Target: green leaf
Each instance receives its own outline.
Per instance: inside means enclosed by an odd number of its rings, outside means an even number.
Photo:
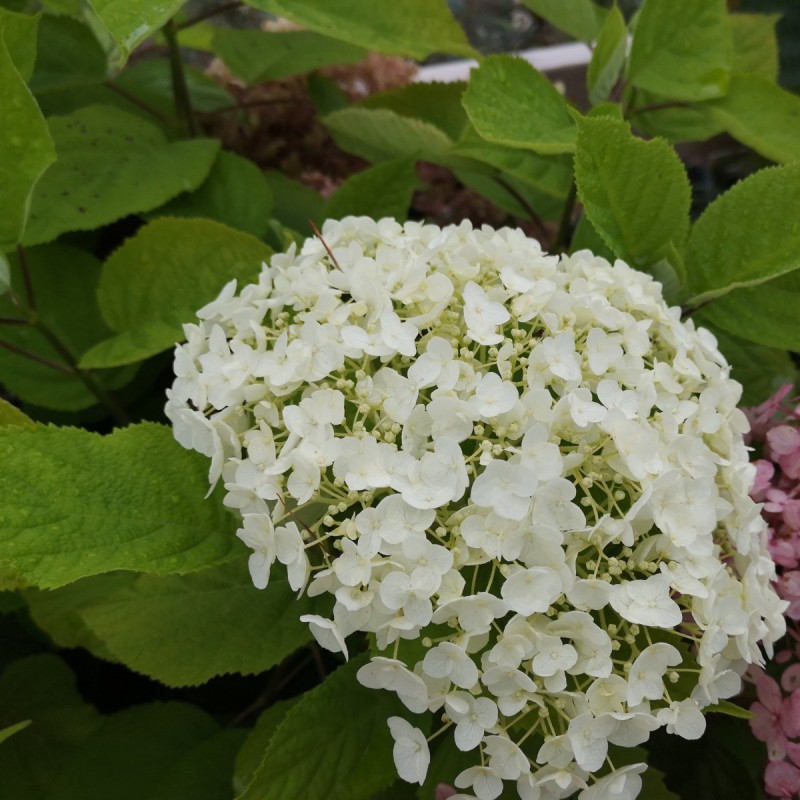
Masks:
[[[256,279],[264,262],[272,256],[272,249],[254,237],[208,219],[159,218],[142,228],[109,257],[103,267],[98,290],[100,308],[107,325],[120,335],[102,342],[84,354],[80,365],[89,368],[114,366],[138,361],[170,348],[178,341],[183,341],[182,325],[196,317],[196,311],[217,296],[227,282],[235,278],[241,286]]]
[[[81,4],[82,0],[40,0],[40,3],[47,12],[54,15],[61,15],[80,19],[82,15],[81,10]]]
[[[273,202],[272,194],[263,174],[253,162],[233,153],[221,150],[205,182],[194,192],[180,195],[151,214],[165,216],[207,217],[259,238],[263,237],[268,228]]]
[[[42,14],[22,14],[0,8],[0,38],[4,39],[10,57],[20,75],[25,82],[30,81],[37,55],[37,28]]]
[[[382,163],[356,174],[345,181],[330,199],[325,208],[326,218],[340,219],[346,216],[369,216],[376,220],[385,217],[393,217],[400,221],[405,221],[417,182],[414,162],[411,158]]]
[[[4,399],[0,397],[0,426],[5,427],[12,426],[16,427],[33,428],[36,423],[15,406]]]
[[[0,744],[16,733],[26,728],[31,724],[31,720],[25,720],[12,725],[8,726],[0,730]]]
[[[364,689],[357,681],[356,672],[365,662],[365,657],[359,657],[338,669],[321,684],[305,694],[288,712],[270,739],[260,766],[239,800],[365,800],[397,779],[392,756],[393,743],[386,721],[389,716],[404,714],[403,706],[391,692]]]
[[[41,102],[44,95],[71,89],[76,89],[101,83],[107,78],[107,60],[106,55],[90,28],[78,20],[44,14],[40,22],[38,32],[38,54],[30,88]]]
[[[246,558],[184,576],[164,576],[142,575],[122,586],[114,586],[103,596],[88,597],[81,606],[69,602],[82,581],[47,594],[63,595],[82,623],[112,659],[169,686],[195,686],[223,674],[255,674],[270,669],[312,639],[307,626],[298,619],[305,613],[325,613],[325,598],[299,598],[276,568],[267,590],[260,591],[254,588],[248,572]],[[31,607],[37,622],[35,601]],[[57,597],[49,601],[52,607],[57,601]]]
[[[80,798],[84,800],[166,800],[177,797],[195,800],[223,800],[230,797],[230,774],[242,732],[221,730],[211,717],[198,708],[184,703],[153,703],[134,707],[110,716],[102,716],[82,701],[75,689],[73,676],[67,668],[54,656],[36,656],[17,662],[6,670],[0,682],[0,693],[5,713],[9,706],[26,710],[32,724],[0,748],[0,793],[3,797],[42,800],[53,798]]]
[[[568,111],[566,102],[549,80],[523,59],[509,56],[490,56],[471,75],[471,79],[464,96],[464,107],[477,132],[490,142],[528,149],[545,154],[573,152],[575,144],[575,125]]]
[[[630,54],[628,78],[635,87],[648,90],[671,99],[693,101],[723,96],[727,90],[733,56],[732,43],[725,0],[646,0],[638,17]]]
[[[682,105],[673,105],[673,101],[644,90],[637,90],[635,94],[636,108],[628,115],[630,120],[637,129],[649,137],[660,136],[674,143],[689,141],[697,142],[704,141],[723,132],[726,128],[721,122],[713,118],[706,103]]]
[[[242,747],[237,755],[233,778],[233,788],[236,796],[243,792],[251,782],[264,757],[264,753],[278,725],[294,705],[301,698],[291,698],[276,703],[265,710],[259,717],[255,725],[246,738]]]
[[[0,495],[12,500],[4,510],[0,532],[0,566],[32,585],[53,589],[84,577],[117,569],[140,570],[158,574],[184,574],[230,559],[236,543],[231,518],[219,502],[202,499],[207,491],[207,459],[181,449],[165,426],[143,423],[102,436],[73,428],[0,429],[0,455],[4,468],[0,474]]]
[[[84,108],[64,117],[50,119],[50,131],[55,141],[58,159],[34,189],[28,226],[24,240],[27,245],[50,241],[64,232],[96,228],[130,214],[140,213],[157,207],[181,192],[197,188],[208,175],[219,148],[219,142],[208,138],[168,143],[161,130],[138,117],[109,107],[94,106]]]
[[[269,81],[309,72],[326,66],[357,63],[366,57],[367,49],[312,31],[291,31],[269,32],[256,29],[237,29],[220,27],[215,30],[213,41],[214,50],[234,73],[249,83]]]
[[[800,160],[800,137],[796,134],[800,127],[800,97],[783,89],[772,81],[756,74],[750,75],[733,75],[728,95],[705,104],[711,119],[720,125],[732,136],[764,156],[776,162],[787,163]]]
[[[118,65],[122,67],[132,51],[142,42],[165,24],[184,4],[185,0],[110,0],[89,0],[90,5],[106,30],[118,47]]]
[[[793,351],[797,351],[800,340],[800,318],[797,311],[800,306],[800,271],[795,271],[751,288],[736,289],[703,307],[703,317],[709,319],[717,326],[743,339],[769,347]]]
[[[732,377],[743,385],[742,404],[748,406],[757,405],[771,396],[784,384],[796,382],[798,375],[797,369],[787,351],[762,346],[733,335],[715,325],[701,312],[695,315],[696,323],[710,329],[717,339],[719,348],[732,368]]]
[[[523,0],[523,4],[555,26],[575,38],[589,42],[597,39],[601,32],[607,11],[590,0],[570,0],[566,2],[562,0]]]
[[[624,18],[615,4],[608,13],[600,33],[589,64],[587,74],[587,86],[591,103],[596,104],[607,99],[618,80],[626,58],[628,33]]]
[[[651,266],[669,254],[671,244],[680,252],[688,230],[691,195],[689,183],[682,164],[675,151],[662,140],[644,141],[632,136],[626,123],[613,118],[586,118],[579,123],[578,142],[575,158],[575,174],[579,196],[589,220],[615,254],[639,269]]]
[[[728,17],[733,39],[733,73],[756,73],[771,81],[776,82],[778,77],[778,43],[775,28],[780,16],[779,14],[764,14],[734,13]]]
[[[464,33],[450,12],[445,0],[406,0],[402,3],[383,3],[378,14],[372,0],[338,0],[334,4],[328,0],[247,0],[248,4],[265,11],[290,20],[308,29],[378,52],[400,55],[421,60],[434,53],[446,53],[467,57],[476,57],[476,53],[468,43]]]
[[[405,158],[435,160],[446,152],[452,143],[448,136],[434,125],[420,120],[402,116],[390,110],[351,107],[328,115],[322,120],[334,140],[342,149],[360,156],[368,161],[377,162]]]
[[[412,83],[402,87],[370,95],[360,103],[360,107],[373,109],[380,108],[390,110],[401,116],[418,119],[436,126],[454,141],[459,138],[468,124],[468,120],[462,104],[462,98],[466,86],[465,82],[455,81],[448,83]]]
[[[44,407],[67,411],[76,411],[96,405],[99,399],[72,370],[72,366],[89,347],[109,336],[111,332],[101,317],[96,295],[101,265],[90,253],[75,248],[54,244],[27,249],[26,256],[39,322],[45,325],[58,339],[70,358],[47,337],[37,325],[4,325],[0,331],[0,339],[48,361],[49,365],[0,348],[0,380],[8,390],[25,402]],[[128,368],[94,374],[94,380],[107,389],[119,388],[133,378],[134,370]],[[18,296],[25,297],[26,291],[17,255],[12,256],[12,287]],[[20,319],[20,311],[6,295],[0,298],[0,316]]]
[[[0,253],[9,249],[21,240],[29,211],[31,194],[37,182],[50,164],[55,160],[55,149],[45,121],[33,97],[11,58],[3,36],[0,36],[0,117],[3,121],[3,132],[0,138]]]
[[[750,720],[756,715],[753,712],[727,700],[722,699],[718,703],[708,706],[703,709],[703,713],[717,713],[736,718]]]
[[[695,305],[721,295],[733,289],[754,286],[791,271],[800,268],[800,230],[796,210],[800,202],[800,164],[787,167],[775,167],[761,170],[738,183],[711,204],[692,227],[687,250],[688,289],[695,295],[689,303]]]
[[[294,231],[302,233],[304,238],[312,233],[308,220],[310,219],[321,226],[323,215],[324,201],[320,195],[309,187],[277,171],[266,171],[264,176],[271,191],[274,199],[273,215],[281,224]]]
[[[4,255],[0,252],[0,295],[6,294],[10,286],[10,269],[8,261]]]
[[[608,246],[589,220],[586,214],[582,214],[579,219],[574,232],[570,246],[570,254],[582,250],[589,250],[596,255],[603,257],[612,262],[615,258],[615,254]]]

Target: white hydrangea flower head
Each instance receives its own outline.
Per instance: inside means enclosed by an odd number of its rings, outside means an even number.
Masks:
[[[187,342],[176,349],[174,383],[165,406],[179,443],[210,457],[210,484],[223,480],[226,504],[243,519],[238,535],[253,551],[249,567],[256,588],[267,587],[271,570],[285,568],[292,589],[330,597],[330,614],[303,616],[321,647],[348,655],[347,637],[357,631],[373,634],[374,656],[357,674],[364,686],[396,693],[411,713],[439,715],[458,748],[475,756],[473,765],[451,780],[483,800],[492,800],[509,781],[522,797],[637,797],[644,764],[613,769],[613,749],[641,745],[657,727],[692,740],[704,731],[703,708],[736,693],[747,663],[760,663],[784,630],[783,605],[771,587],[775,569],[765,549],[765,528],[747,492],[754,476],[742,438],[748,424],[737,406],[741,392],[712,336],[664,304],[659,283],[618,261],[612,264],[587,251],[551,256],[520,231],[349,218],[325,223],[321,236],[273,257],[254,286],[227,285],[185,330]],[[399,776],[422,784],[430,758],[422,730],[395,716],[389,720]]]

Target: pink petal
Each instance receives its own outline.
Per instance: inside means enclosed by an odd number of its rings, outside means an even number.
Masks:
[[[765,786],[769,794],[784,798],[790,798],[797,795],[800,790],[800,770],[788,762],[782,761],[770,763],[765,770]]]
[[[800,431],[788,425],[779,425],[768,431],[766,436],[767,442],[772,452],[777,455],[788,455],[796,450],[800,450]]]

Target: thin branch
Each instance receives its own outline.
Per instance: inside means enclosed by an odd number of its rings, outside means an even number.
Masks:
[[[0,325],[31,325],[30,321],[26,319],[10,318],[4,317],[0,317]]]
[[[574,178],[562,212],[562,214],[558,232],[552,246],[553,252],[565,252],[572,238],[572,216],[577,196],[577,187]]]
[[[180,31],[191,27],[202,21],[239,8],[245,4],[237,0],[233,0],[192,17],[175,26],[177,31]]]
[[[171,127],[176,127],[175,123],[156,109],[129,92],[110,82],[106,82],[105,85],[108,89],[119,95],[143,110],[154,118]]]
[[[65,374],[71,375],[75,374],[72,369],[64,365],[35,353],[26,349],[5,341],[0,340],[0,347],[7,350]]]
[[[695,306],[688,306],[682,307],[681,316],[682,321],[687,319],[693,315],[714,300],[709,299],[699,303]]]
[[[177,113],[184,123],[187,133],[192,137],[196,137],[198,133],[197,125],[191,103],[191,99],[186,79],[177,36],[175,21],[171,20],[162,29],[168,48],[174,100]]]
[[[342,270],[336,259],[332,251],[322,236],[322,235],[315,223],[309,218],[307,220],[314,233],[321,242],[336,268]]]
[[[522,206],[537,229],[539,234],[543,244],[548,236],[547,230],[542,220],[529,203],[516,189],[503,178],[499,176],[495,176],[494,181],[504,189],[509,194]]]

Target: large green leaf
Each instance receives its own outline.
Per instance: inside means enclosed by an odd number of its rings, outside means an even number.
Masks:
[[[15,406],[4,399],[0,398],[0,426],[30,427],[29,428],[35,427],[35,422]]]
[[[575,174],[579,196],[589,220],[609,246],[619,256],[638,268],[652,268],[660,259],[672,257],[674,251],[682,248],[689,227],[690,187],[683,166],[675,151],[662,140],[644,141],[633,136],[625,122],[614,118],[585,118],[579,123],[578,144],[575,157]]]
[[[797,218],[797,209],[800,205],[800,164],[787,167],[775,167],[762,170],[741,181],[713,202],[692,227],[687,250],[687,268],[688,288],[695,296],[689,303],[697,304],[735,289],[757,285],[800,267],[800,229]]]
[[[448,136],[441,130],[428,122],[403,116],[387,109],[373,109],[353,107],[334,112],[325,117],[323,121],[336,143],[345,150],[371,161],[376,162],[405,158],[435,160],[443,155],[452,143]]]
[[[31,82],[31,89],[40,100],[50,93],[96,85],[105,80],[107,72],[107,59],[105,53],[89,27],[75,19],[48,15],[42,17],[38,31],[38,54]]]
[[[607,99],[618,80],[625,61],[628,41],[628,33],[624,18],[615,4],[608,13],[598,38],[587,72],[587,86],[590,100],[594,105]]]
[[[462,98],[467,83],[458,81],[447,83],[414,83],[398,88],[370,95],[360,103],[360,107],[373,109],[378,108],[387,109],[403,116],[422,120],[437,127],[453,140],[457,140],[468,124],[467,117],[462,105]]]
[[[251,235],[207,219],[160,218],[151,222],[123,244],[104,264],[98,290],[100,309],[107,323],[118,335],[102,342],[83,355],[81,366],[94,368],[133,363],[170,348],[178,341],[183,341],[182,324],[195,319],[197,309],[214,299],[227,282],[236,277],[240,285],[254,281],[272,254],[271,248]]]
[[[524,4],[538,15],[545,19],[574,38],[586,41],[594,41],[599,37],[607,11],[590,0],[529,0],[523,0]]]
[[[263,174],[253,162],[233,153],[221,150],[208,177],[198,189],[191,193],[182,194],[153,212],[153,216],[207,217],[259,238],[263,237],[269,226],[273,200],[272,193]]]
[[[215,31],[213,39],[214,50],[234,73],[249,83],[268,81],[305,73],[333,64],[354,64],[364,59],[368,53],[366,49],[314,31],[291,31],[267,32],[256,29],[236,29],[219,27]]]
[[[278,171],[266,171],[264,176],[271,191],[274,199],[273,216],[283,225],[292,230],[301,234],[303,239],[313,233],[308,221],[310,219],[318,225],[322,224],[323,216],[324,200],[319,194],[306,185],[289,177]]]
[[[0,36],[3,40],[13,63],[24,81],[29,82],[37,55],[37,29],[42,14],[33,15],[16,13],[0,7]]]
[[[0,457],[4,467],[0,475],[0,496],[6,498],[0,529],[0,566],[27,583],[44,588],[55,588],[80,578],[117,569],[140,570],[160,574],[184,574],[230,559],[236,544],[231,517],[218,502],[203,499],[207,489],[207,459],[184,450],[173,440],[170,429],[145,422],[104,436],[73,428],[0,429]]]
[[[119,65],[124,64],[131,52],[142,42],[165,24],[184,4],[185,0],[88,0],[91,6],[100,21],[117,46],[118,50],[117,59]]]
[[[723,95],[727,89],[733,56],[732,45],[725,0],[646,0],[638,18],[631,48],[628,75],[630,82],[635,86],[675,100],[703,100]]]
[[[414,161],[410,159],[401,159],[376,165],[349,178],[332,196],[325,207],[325,216],[329,218],[340,219],[346,216],[369,216],[373,218],[392,217],[405,222],[417,182]]]
[[[230,796],[230,775],[242,735],[240,731],[222,731],[208,714],[186,703],[152,703],[131,708],[110,716],[101,716],[79,697],[70,670],[52,655],[29,657],[8,667],[0,680],[0,698],[3,720],[22,711],[32,720],[30,726],[0,746],[0,796],[30,800],[70,799],[91,800],[166,800],[179,797],[194,800],[227,800]]]
[[[20,242],[28,216],[31,193],[37,182],[50,164],[55,160],[55,149],[45,121],[33,97],[14,63],[5,42],[5,37],[0,35],[0,117],[3,128],[0,138],[0,253]]]
[[[101,317],[96,294],[102,265],[89,252],[59,244],[53,244],[30,248],[25,254],[36,304],[36,319],[52,332],[62,344],[60,348],[42,332],[40,325],[0,325],[0,340],[60,366],[61,370],[20,354],[0,348],[0,383],[20,399],[37,406],[65,411],[85,409],[98,403],[98,398],[70,368],[88,348],[112,334]],[[133,377],[134,371],[130,368],[93,373],[93,379],[107,389],[119,388]],[[26,290],[18,259],[15,255],[12,260],[12,286],[18,297],[25,298]],[[0,317],[21,318],[20,310],[6,297],[0,297]]]
[[[478,133],[490,142],[529,149],[546,154],[571,152],[575,145],[575,125],[568,111],[566,102],[549,80],[524,59],[507,56],[493,56],[488,58],[473,72],[463,100],[466,112]]]
[[[208,175],[219,148],[219,142],[211,139],[197,139],[190,141],[168,142],[160,129],[139,117],[110,107],[93,106],[81,109],[67,116],[52,118],[49,123],[59,160],[50,168],[34,190],[29,221],[24,240],[27,245],[47,242],[68,231],[91,229],[114,221],[124,216],[154,209],[179,193],[197,188]]]
[[[260,766],[240,800],[365,800],[392,783],[397,778],[392,756],[392,741],[386,721],[389,716],[404,714],[403,708],[393,693],[366,689],[357,682],[356,673],[366,660],[361,657],[339,668],[320,685],[305,694],[287,713],[270,739]]]
[[[406,56],[420,60],[438,52],[474,58],[476,53],[469,45],[463,32],[449,11],[446,0],[406,0],[402,3],[382,3],[379,10],[371,0],[256,0],[247,0],[249,5],[291,20],[310,30],[340,39],[374,51]]]
[[[702,142],[725,131],[725,125],[713,118],[706,103],[677,104],[670,100],[639,88],[635,93],[636,107],[628,114],[628,118],[637,129],[649,137],[662,137],[673,143],[689,141]]]
[[[729,21],[733,38],[733,73],[754,73],[774,82],[778,79],[778,45],[775,27],[780,18],[780,14],[760,14],[736,13],[729,16]]]
[[[800,97],[780,87],[772,81],[760,75],[734,75],[731,80],[729,92],[723,97],[705,104],[709,116],[735,138],[773,161],[787,163],[800,160]]]
[[[298,621],[304,613],[325,613],[325,598],[297,597],[277,568],[266,590],[259,591],[253,587],[245,558],[205,570],[185,576],[97,576],[51,591],[26,593],[34,620],[62,646],[86,646],[102,657],[118,661],[169,686],[199,685],[223,673],[254,674],[270,669],[311,639],[307,625]]]
[[[703,307],[703,315],[721,328],[743,339],[769,347],[794,351],[800,350],[800,316],[797,311],[800,306],[800,271],[795,271],[750,288],[736,289]]]

